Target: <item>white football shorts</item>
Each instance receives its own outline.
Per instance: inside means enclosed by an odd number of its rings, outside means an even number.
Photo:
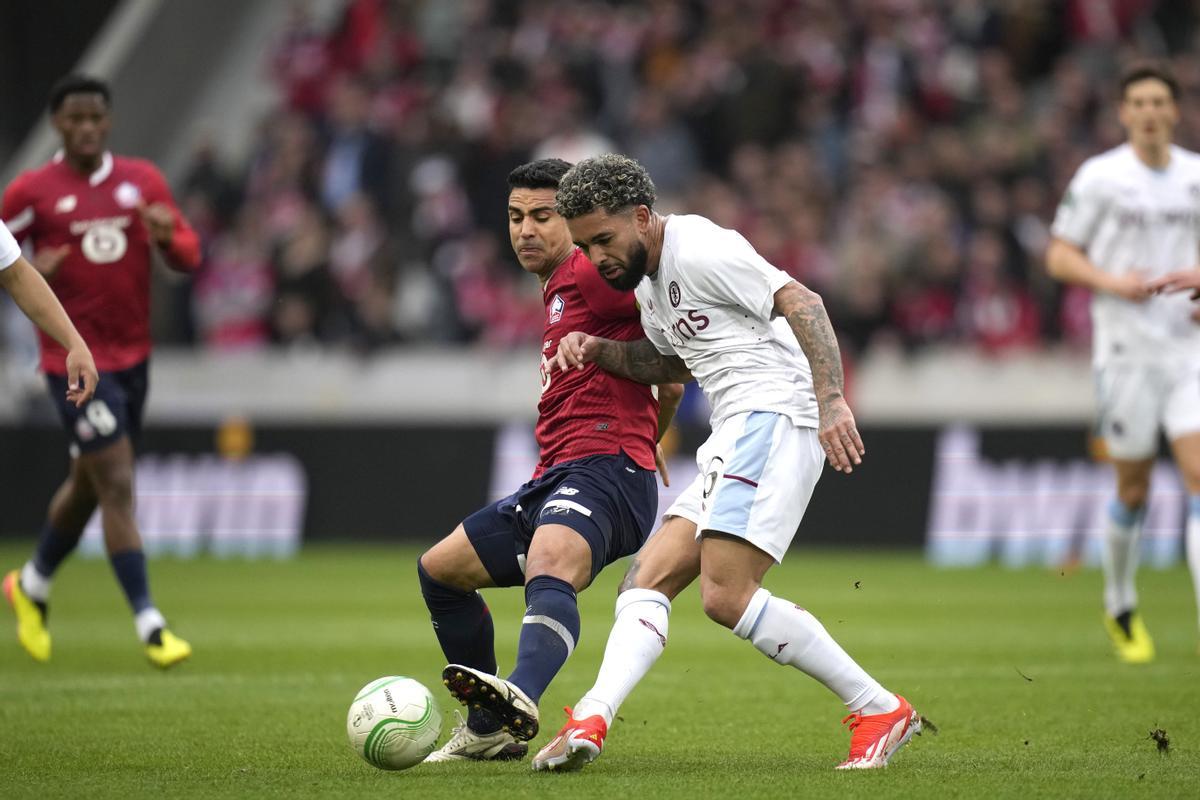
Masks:
[[[1097,368],[1095,373],[1097,396],[1097,432],[1105,441],[1110,457],[1123,460],[1139,460],[1153,457],[1158,451],[1158,430],[1163,429],[1169,441],[1191,433],[1200,432],[1200,359],[1165,359],[1160,361],[1136,363],[1110,363]]]
[[[696,457],[699,474],[670,507],[663,516],[680,516],[697,524],[697,538],[705,530],[741,537],[780,562],[793,539],[824,466],[825,460],[815,429],[798,426],[787,416],[770,412],[745,412],[726,418],[698,450]]]

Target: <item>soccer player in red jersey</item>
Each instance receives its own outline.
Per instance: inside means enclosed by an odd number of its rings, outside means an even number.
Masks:
[[[658,507],[654,472],[662,454],[656,443],[665,430],[683,393],[678,383],[659,386],[657,402],[651,388],[593,368],[567,374],[549,369],[560,336],[579,327],[620,340],[637,340],[643,336],[633,295],[609,287],[588,259],[573,246],[566,223],[553,209],[558,180],[571,165],[555,158],[519,166],[509,176],[508,212],[511,243],[523,269],[537,276],[542,286],[546,312],[541,363],[541,395],[536,433],[541,458],[532,479],[511,495],[470,515],[449,535],[420,556],[417,575],[439,642],[449,662],[442,677],[453,694],[469,707],[468,718],[457,726],[447,744],[429,756],[430,761],[521,759],[538,729],[538,700],[575,647],[581,629],[575,594],[587,587],[604,566],[639,549],[650,531]],[[491,614],[477,590],[487,586],[523,586],[527,603],[514,671],[505,679],[498,678]]]
[[[20,174],[6,190],[0,212],[15,237],[31,240],[35,248],[34,265],[42,273],[93,352],[101,378],[94,397],[80,408],[66,401],[66,350],[57,342],[41,333],[41,366],[70,441],[71,463],[67,478],[54,495],[33,558],[4,578],[3,589],[17,616],[18,639],[35,660],[48,661],[52,648],[45,617],[52,576],[77,544],[88,519],[99,506],[109,562],[134,612],[136,631],[151,662],[164,669],[189,657],[191,645],[171,633],[151,598],[141,540],[134,518],[134,445],[141,428],[151,347],[149,317],[151,256],[156,249],[175,270],[192,271],[201,263],[198,237],[182,217],[159,170],[147,161],[114,155],[105,148],[110,125],[110,90],[104,82],[86,76],[67,76],[53,87],[48,104],[53,124],[61,138],[62,149],[47,165]]]

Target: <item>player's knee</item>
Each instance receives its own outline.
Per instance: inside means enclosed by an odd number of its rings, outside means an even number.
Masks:
[[[429,589],[436,586],[459,592],[468,593],[479,589],[481,585],[473,579],[468,570],[457,568],[453,559],[449,559],[443,551],[436,546],[423,553],[419,558],[417,565],[419,583],[423,594],[429,598]]]
[[[132,467],[113,466],[100,471],[93,477],[92,482],[98,502],[106,506],[132,506],[134,477]]]
[[[1147,503],[1149,492],[1148,482],[1134,481],[1123,481],[1118,488],[1118,498],[1122,505],[1131,510],[1143,508]]]
[[[556,578],[571,584],[579,592],[591,582],[593,563],[591,547],[581,535],[572,531],[567,535],[544,537],[540,532],[536,534],[531,548],[526,557],[525,575],[526,583],[533,578],[542,575]]]
[[[429,550],[418,559],[417,570],[419,587],[426,604],[432,608],[441,604],[443,600],[456,598],[473,592],[475,588],[467,588],[458,586],[454,575],[448,576],[431,573],[425,563]]]
[[[527,562],[525,575],[526,585],[535,577],[546,576],[558,579],[570,584],[577,592],[581,591],[590,584],[592,568],[590,555],[586,560],[578,557],[565,557],[559,559]]]
[[[725,627],[732,629],[737,625],[745,608],[746,602],[743,592],[724,585],[708,582],[702,582],[701,589],[702,604],[705,614],[712,620]]]

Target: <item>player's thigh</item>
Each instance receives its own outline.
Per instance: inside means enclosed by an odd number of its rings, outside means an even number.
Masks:
[[[468,516],[444,542],[448,542],[446,554],[456,559],[446,567],[461,570],[474,581],[484,581],[473,588],[485,586],[511,587],[524,585],[524,560],[532,530],[526,522],[521,511],[522,503],[532,482],[505,498],[482,508]],[[482,566],[483,574],[479,572],[476,562]],[[463,537],[456,536],[461,530]]]
[[[782,415],[756,412],[729,419],[700,450],[698,457],[704,482],[702,511],[698,526],[701,534],[711,531],[743,539],[780,562],[795,535],[823,469],[825,459],[815,429],[797,426]]]
[[[1154,364],[1126,363],[1112,363],[1098,368],[1095,373],[1097,406],[1097,432],[1104,440],[1109,456],[1115,460],[1134,462],[1152,458],[1158,449],[1158,433],[1163,421],[1169,386],[1160,368]]]
[[[525,573],[526,581],[536,576],[548,575],[570,583],[579,592],[589,585],[593,576],[593,545],[575,528],[558,524],[545,524],[539,526],[535,531],[526,556]]]
[[[544,475],[537,494],[530,492],[523,505],[536,528],[530,548],[537,547],[541,530],[549,526],[569,528],[582,538],[589,549],[591,561],[590,573],[581,583],[588,585],[604,567],[640,550],[650,533],[657,507],[657,487],[654,472],[640,467],[624,453],[589,457],[557,467]],[[541,545],[538,569],[547,569],[546,545]],[[533,554],[532,550],[526,557],[526,574],[531,575]]]
[[[634,555],[620,586],[620,591],[636,588],[655,590],[673,600],[700,575],[700,543],[696,536],[697,527],[695,520],[682,516],[668,514],[660,528],[653,534],[639,552]]]
[[[463,591],[473,591],[477,589],[495,585],[470,539],[463,524],[459,524],[454,531],[435,544],[420,557],[420,563],[427,573],[437,581]]]
[[[1200,431],[1173,438],[1170,442],[1174,458],[1188,493],[1194,496],[1200,494]]]
[[[1200,361],[1190,361],[1180,364],[1174,376],[1174,383],[1164,411],[1164,427],[1176,462],[1188,491],[1192,494],[1200,494]]]
[[[123,435],[99,448],[91,448],[80,453],[76,459],[80,473],[85,475],[99,502],[106,507],[114,503],[131,505],[133,500],[135,473],[135,456],[131,440],[127,435]]]

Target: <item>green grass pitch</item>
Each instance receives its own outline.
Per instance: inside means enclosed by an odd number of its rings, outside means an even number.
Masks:
[[[158,602],[196,651],[192,661],[164,674],[144,662],[125,606],[105,561],[72,561],[60,573],[51,613],[55,658],[36,665],[16,646],[7,609],[0,621],[0,792],[5,798],[212,797],[598,798],[811,797],[1015,798],[1200,797],[1200,670],[1192,589],[1185,568],[1141,573],[1142,608],[1160,651],[1156,663],[1139,669],[1114,662],[1099,622],[1099,575],[1039,570],[934,571],[916,555],[795,552],[768,576],[767,588],[815,612],[839,641],[887,686],[907,695],[941,731],[915,738],[885,771],[846,774],[831,769],[847,752],[841,705],[822,687],[796,671],[778,666],[704,618],[694,586],[674,606],[667,653],[620,711],[602,758],[579,774],[532,774],[527,763],[426,765],[399,774],[376,771],[348,750],[344,715],[357,689],[382,674],[408,674],[428,684],[441,699],[447,733],[455,705],[439,686],[441,658],[416,586],[414,547],[313,547],[292,562],[155,561],[150,575]],[[558,729],[561,711],[591,685],[610,625],[614,591],[624,565],[615,565],[581,596],[583,631],[580,646],[543,699],[541,745]],[[511,667],[524,601],[519,590],[486,592],[496,623],[501,672]],[[11,543],[0,546],[0,565],[16,566],[28,551]],[[1161,755],[1149,731],[1161,728],[1169,734],[1170,750]]]

